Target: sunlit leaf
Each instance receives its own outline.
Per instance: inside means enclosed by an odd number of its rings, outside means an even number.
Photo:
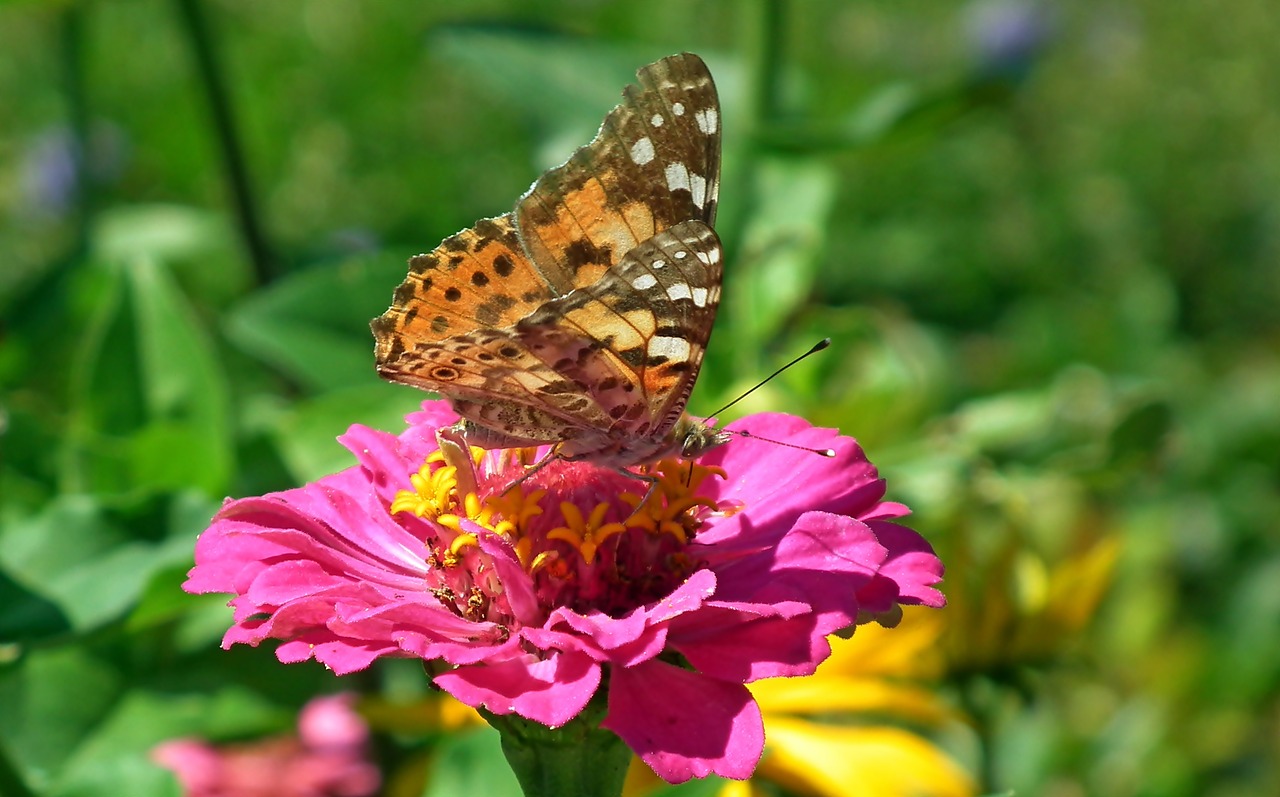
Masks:
[[[423,797],[450,797],[454,795],[481,794],[497,797],[520,797],[522,792],[503,755],[498,733],[490,728],[483,727],[456,734],[440,747]]]
[[[139,599],[150,573],[171,563],[176,555],[174,547],[138,541],[109,519],[102,507],[89,497],[67,496],[56,501],[37,516],[8,522],[0,535],[0,563],[20,584],[26,596],[27,609],[5,606],[5,623],[16,623],[36,612],[47,619],[41,626],[18,625],[43,637],[63,630],[63,624],[80,633],[117,619]],[[58,617],[49,613],[51,607],[57,608]],[[16,610],[16,616],[7,616],[10,609]]]
[[[408,268],[402,257],[390,255],[319,266],[291,275],[258,292],[233,309],[226,321],[226,333],[241,348],[316,392],[371,383],[376,377],[373,370],[373,341],[368,322],[386,310],[396,287],[404,278]]]
[[[275,434],[276,444],[291,473],[301,482],[317,478],[353,465],[355,461],[351,453],[335,440],[355,422],[398,435],[404,428],[404,416],[417,409],[428,394],[416,390],[370,380],[370,384],[327,393],[314,399],[298,402],[282,417]]]

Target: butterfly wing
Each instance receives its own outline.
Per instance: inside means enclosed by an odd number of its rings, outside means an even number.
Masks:
[[[370,324],[376,338],[375,359],[379,374],[392,381],[402,381],[401,373],[413,373],[413,349],[419,343],[444,341],[477,328],[500,328],[509,326],[557,295],[524,253],[511,213],[483,221],[443,241],[433,252],[412,257],[406,280],[396,289],[391,307]]]
[[[714,82],[702,61],[696,55],[682,53],[639,69],[638,82],[624,89],[624,101],[609,113],[595,139],[561,166],[544,174],[519,201],[515,212],[483,221],[443,241],[433,252],[412,258],[407,279],[397,288],[391,307],[372,323],[378,372],[386,379],[418,384],[400,375],[419,373],[412,361],[417,343],[443,341],[477,328],[503,328],[528,315],[549,300],[595,281],[636,245],[661,230],[688,219],[714,220],[720,159],[719,108]]]
[[[551,301],[515,325],[515,332],[531,351],[569,381],[578,385],[612,421],[608,428],[615,434],[665,436],[683,411],[699,371],[719,303],[722,272],[722,250],[715,232],[701,221],[687,221],[660,232],[632,249],[616,267],[591,285]],[[566,352],[554,342],[565,337],[575,341],[578,350]]]
[[[720,157],[719,105],[711,76],[697,55],[667,57],[638,71],[638,84],[626,87],[623,102],[609,113],[596,137],[563,165],[544,174],[519,201],[513,213],[484,221],[445,240],[432,253],[416,256],[387,313],[373,321],[378,372],[385,378],[440,393],[474,426],[473,443],[492,448],[570,440],[576,457],[621,460],[632,450],[617,441],[629,435],[656,450],[680,417],[699,369],[720,296],[720,245],[709,225],[715,217]]]
[[[719,302],[722,252],[716,234],[702,222],[690,221],[675,226],[636,246],[620,264],[592,285],[550,301],[510,328],[479,330],[440,341],[420,342],[401,359],[397,380],[445,395],[460,414],[483,432],[468,438],[481,447],[504,447],[556,441],[576,441],[580,454],[608,447],[612,440],[630,437],[664,438],[681,414],[699,370]]]
[[[700,57],[687,53],[666,57],[637,71],[638,84],[624,89],[624,101],[607,115],[594,141],[576,151],[565,164],[544,174],[518,202],[515,213],[522,240],[531,259],[540,266],[549,283],[565,292],[592,284],[642,242],[673,225],[691,219],[713,225],[717,203],[720,160],[720,111],[715,84]]]

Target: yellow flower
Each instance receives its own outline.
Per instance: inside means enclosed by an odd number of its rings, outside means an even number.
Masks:
[[[850,639],[831,638],[834,653],[809,679],[769,679],[749,685],[765,716],[766,753],[755,777],[776,781],[800,793],[837,796],[902,797],[968,797],[978,790],[971,776],[939,747],[910,727],[938,727],[960,720],[923,681],[939,673],[941,663],[937,646],[945,613],[906,608],[902,622],[891,632],[875,624],[861,625]]]

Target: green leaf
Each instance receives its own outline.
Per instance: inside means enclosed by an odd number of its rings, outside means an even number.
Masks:
[[[0,739],[15,760],[20,761],[29,773],[40,773],[46,779],[59,770],[70,755],[110,710],[122,687],[120,675],[102,660],[91,656],[82,649],[69,647],[57,650],[33,651],[14,666],[0,670],[0,703],[4,708],[4,721],[0,723]]]
[[[167,507],[167,540],[156,549],[157,556],[149,578],[145,581],[135,606],[128,618],[127,629],[133,631],[200,612],[205,603],[203,599],[184,593],[180,587],[191,567],[195,539],[208,525],[218,506],[218,502],[210,500],[194,491],[188,491],[175,497]],[[226,612],[222,611],[222,625],[226,624]]]
[[[682,784],[660,788],[649,793],[650,797],[715,797],[723,792],[726,786],[730,781],[713,775],[705,778],[691,780]]]
[[[491,795],[495,797],[522,797],[520,786],[504,758],[499,734],[491,728],[486,727],[453,734],[440,747],[436,754],[429,781],[422,797],[453,797],[457,795]]]
[[[12,578],[0,565],[0,612],[0,643],[7,643],[16,640],[56,636],[70,629],[70,622],[58,607],[57,603],[40,594],[35,586],[29,587]]]
[[[99,503],[85,496],[68,496],[60,498],[37,516],[9,521],[0,533],[0,566],[21,589],[22,602],[0,608],[0,624],[9,639],[33,640],[59,634],[68,629],[82,633],[118,619],[137,601],[153,572],[172,563],[176,553],[172,543],[156,544],[137,541],[108,519]]]
[[[253,295],[233,309],[226,321],[227,336],[246,352],[275,367],[313,391],[321,392],[373,382],[373,341],[368,322],[386,310],[396,286],[404,279],[407,267],[404,258],[389,256],[351,260],[315,267],[288,277]]]
[[[752,211],[743,231],[741,248],[734,264],[733,280],[726,281],[726,289],[731,293],[724,309],[731,314],[739,348],[746,356],[755,357],[786,323],[809,299],[813,291],[819,257],[825,244],[826,223],[835,195],[835,175],[830,166],[817,160],[787,159],[763,159],[758,166]],[[742,364],[757,371],[758,361]]]
[[[234,244],[236,236],[222,217],[192,206],[155,204],[114,207],[103,213],[94,231],[93,248],[96,257],[108,262],[131,262],[138,259],[153,259],[165,263],[179,273],[196,294],[205,299],[224,300],[242,292],[252,283],[247,263]]]
[[[503,103],[530,116],[541,129],[553,131],[552,138],[564,138],[571,134],[583,144],[599,126],[603,112],[620,102],[622,86],[634,79],[636,68],[666,53],[644,54],[638,48],[627,49],[590,40],[551,36],[512,29],[503,30],[468,26],[443,26],[431,35],[431,51],[439,58],[447,60],[451,69],[467,70]]]
[[[166,490],[197,485],[213,496],[225,492],[232,466],[228,386],[214,356],[212,344],[170,276],[156,261],[143,258],[134,261],[126,271],[137,328],[138,348],[144,392],[150,422],[134,440],[134,463],[137,480]]]
[[[418,409],[427,394],[410,388],[374,381],[366,385],[327,393],[312,400],[297,402],[279,421],[274,436],[282,458],[299,483],[306,482],[351,466],[355,461],[352,454],[335,440],[355,422],[398,435],[404,428],[404,416]]]
[[[129,263],[115,262],[95,268],[88,285],[95,287],[100,306],[88,330],[75,367],[76,380],[72,392],[73,412],[63,452],[63,483],[68,489],[110,492],[196,487],[213,496],[225,492],[232,465],[228,388],[207,335],[166,269],[152,259],[140,258]]]

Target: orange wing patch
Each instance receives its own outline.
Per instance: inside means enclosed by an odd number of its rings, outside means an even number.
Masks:
[[[404,353],[405,341],[428,342],[442,341],[478,327],[508,327],[557,295],[524,253],[511,213],[498,217],[477,222],[476,226],[445,239],[433,252],[412,257],[407,277],[396,290],[392,306],[371,324],[376,340],[375,356],[379,365],[391,365]]]

